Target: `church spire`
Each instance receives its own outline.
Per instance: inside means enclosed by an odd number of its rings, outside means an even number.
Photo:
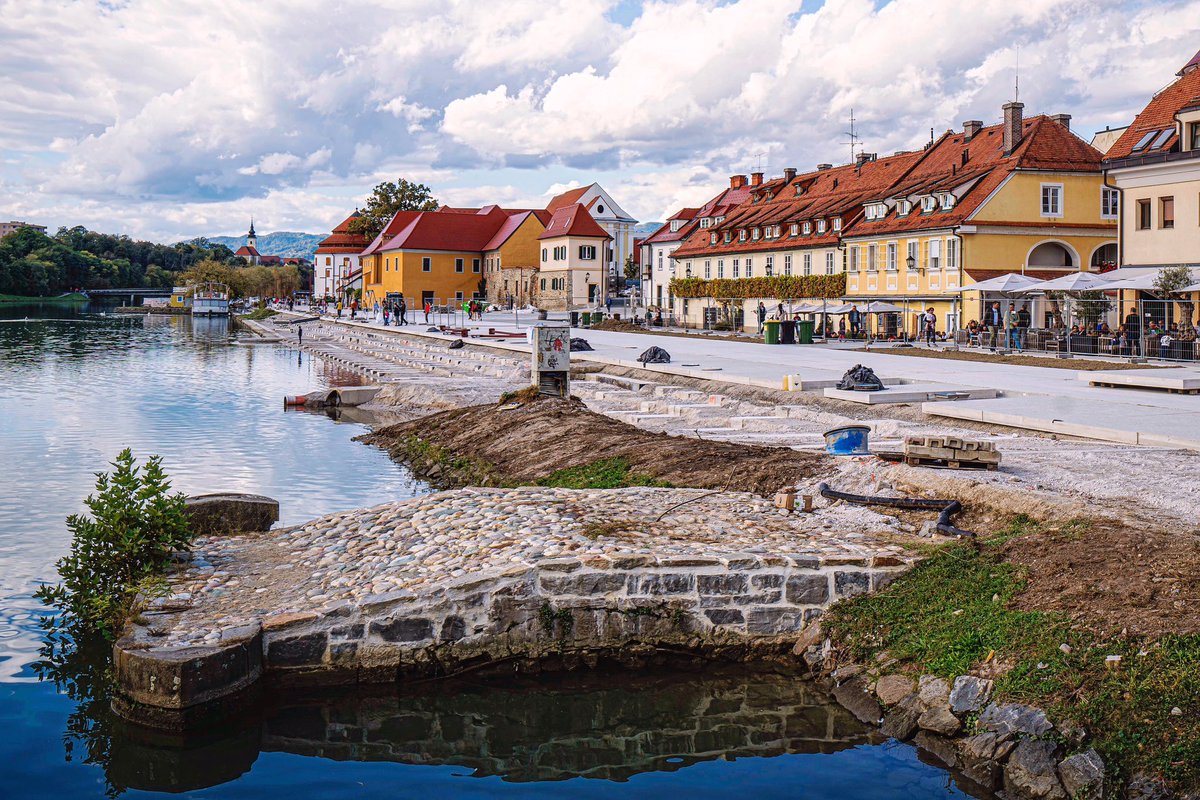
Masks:
[[[251,218],[250,226],[247,238],[247,246],[256,249],[257,243],[256,234],[253,221],[253,218]]]

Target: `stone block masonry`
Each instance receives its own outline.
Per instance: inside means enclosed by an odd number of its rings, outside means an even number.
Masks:
[[[734,493],[704,499],[658,519],[663,510],[703,492],[670,489],[576,490],[527,488],[496,490],[462,490],[330,517],[263,536],[202,539],[194,563],[172,579],[176,593],[146,611],[115,648],[121,713],[164,727],[187,727],[188,710],[260,682],[264,685],[329,685],[448,675],[476,669],[535,670],[549,661],[569,666],[594,664],[600,659],[633,662],[659,650],[717,659],[787,652],[798,635],[831,603],[883,584],[910,566],[913,559],[885,533],[834,536],[824,527],[848,511],[828,507],[827,516],[782,514],[765,499]]]

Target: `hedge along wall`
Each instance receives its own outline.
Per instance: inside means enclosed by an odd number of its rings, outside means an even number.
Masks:
[[[781,276],[707,280],[699,278],[671,279],[670,290],[675,297],[688,298],[750,299],[755,298],[793,299],[812,298],[840,298],[846,292],[846,274],[833,275]]]

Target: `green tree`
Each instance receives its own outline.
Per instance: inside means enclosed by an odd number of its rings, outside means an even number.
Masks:
[[[350,223],[350,229],[354,232],[362,233],[369,240],[373,239],[379,234],[394,215],[400,211],[429,211],[436,210],[440,204],[433,196],[429,187],[401,178],[394,182],[384,182],[377,185],[368,199],[364,208],[360,209],[360,216]]]
[[[35,594],[43,603],[56,607],[61,614],[54,624],[59,629],[80,628],[113,638],[130,614],[137,594],[148,589],[168,567],[175,552],[189,550],[191,539],[184,494],[170,492],[170,484],[158,456],[151,456],[143,467],[139,467],[130,449],[124,449],[112,463],[113,473],[97,473],[96,494],[88,496],[85,502],[92,515],[68,516],[67,525],[73,537],[69,554],[56,562],[61,584],[44,586]]]
[[[208,282],[217,282],[229,285],[236,292],[243,284],[239,276],[240,270],[214,260],[208,259],[197,263],[181,274],[178,280],[184,285],[192,285]]]
[[[1192,277],[1191,268],[1183,265],[1162,268],[1154,281],[1155,293],[1167,299],[1174,298],[1179,299],[1181,313],[1179,322],[1181,334],[1188,335],[1194,333],[1195,329],[1193,323],[1194,306],[1190,294],[1182,291],[1185,287],[1196,282]]]
[[[640,267],[634,263],[632,255],[627,257],[624,267],[624,276],[627,281],[638,280],[640,277]]]

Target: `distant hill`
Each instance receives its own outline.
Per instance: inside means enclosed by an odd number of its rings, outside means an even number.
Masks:
[[[314,234],[298,232],[273,232],[259,235],[257,247],[260,254],[304,258],[311,261],[316,247],[328,234]],[[209,242],[224,245],[235,251],[246,244],[246,236],[213,236],[207,238]]]
[[[642,222],[633,227],[633,238],[644,238],[652,233],[662,226],[663,222]]]

